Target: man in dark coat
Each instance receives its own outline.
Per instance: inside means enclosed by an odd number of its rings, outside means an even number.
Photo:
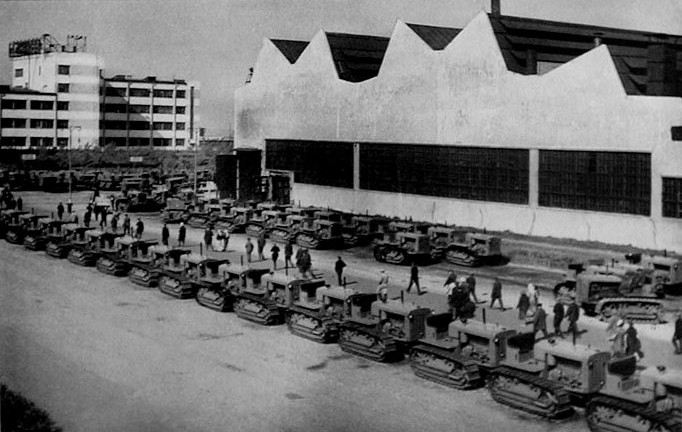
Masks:
[[[312,277],[312,275],[308,276],[312,265],[310,254],[306,248],[302,248],[299,259],[298,259],[297,263],[300,273],[303,278],[307,278]]]
[[[124,217],[123,224],[123,231],[124,235],[131,235],[131,221],[129,215],[126,213]]]
[[[557,301],[554,306],[553,311],[554,316],[553,318],[554,330],[554,334],[562,338],[564,337],[561,328],[561,323],[564,318],[564,307],[562,303]]]
[[[161,234],[162,234],[162,243],[164,246],[168,246],[169,240],[169,230],[166,224],[164,223]]]
[[[61,220],[64,213],[64,207],[61,201],[59,203],[57,207],[57,211],[58,219]]]
[[[292,244],[288,242],[285,246],[284,250],[285,262],[285,267],[289,268],[290,267],[294,267],[293,263],[291,259],[293,255],[293,248]]]
[[[207,253],[209,250],[213,250],[213,233],[210,227],[206,227],[205,229],[204,236],[204,240]]]
[[[467,280],[467,284],[469,289],[469,292],[475,303],[479,302],[477,298],[475,289],[476,287],[476,281],[475,277],[473,273],[472,273],[468,276]]]
[[[252,260],[252,254],[254,247],[253,243],[252,243],[250,238],[247,238],[246,244],[245,245],[245,249],[247,256],[247,262],[249,262],[249,264]]]
[[[273,262],[273,269],[276,270],[277,268],[277,262],[280,250],[276,243],[273,243],[273,245],[271,249],[271,258]]]
[[[548,337],[546,319],[547,315],[541,304],[537,304],[537,309],[534,317],[533,324],[534,336],[539,331],[541,331],[546,339]]]
[[[346,266],[345,262],[344,262],[340,256],[338,256],[338,258],[336,262],[335,263],[335,271],[337,275],[338,286],[342,286],[343,284],[343,277],[342,277],[344,269]]]
[[[144,229],[144,225],[140,218],[138,218],[136,224],[136,237],[137,239],[141,239]]]
[[[518,309],[518,320],[525,320],[527,315],[528,310],[530,306],[530,301],[528,296],[525,290],[523,290],[520,295],[518,303],[516,308]]]
[[[411,274],[409,284],[407,288],[407,292],[410,292],[413,283],[416,287],[418,295],[421,295],[421,291],[419,281],[419,273],[418,268],[415,262],[412,262],[411,267]]]
[[[496,277],[494,280],[491,295],[491,299],[490,308],[492,308],[497,299],[500,305],[500,309],[504,311],[505,309],[502,300],[502,286],[500,280]]]
[[[574,334],[576,336],[578,335],[577,322],[579,318],[580,314],[580,310],[578,305],[576,301],[572,301],[574,302],[570,303],[566,311],[566,318],[569,323],[568,327],[567,332]]]
[[[84,225],[85,227],[89,227],[91,219],[91,210],[88,209],[84,214],[83,221],[84,221]]]
[[[637,331],[634,327],[632,320],[629,320],[629,326],[625,333],[626,343],[626,355],[631,355],[636,354],[640,359],[644,356],[641,350],[641,343],[637,335]]]
[[[180,225],[178,232],[178,246],[183,246],[185,245],[186,231],[186,227],[185,227],[183,222],[181,222]]]
[[[675,348],[675,354],[682,354],[682,312],[678,312],[676,315],[676,320],[674,324],[674,332],[672,340],[673,344]]]
[[[22,211],[23,207],[23,201],[21,197],[18,197],[16,201],[17,210]]]
[[[265,236],[264,235],[260,235],[257,240],[258,255],[260,260],[264,260],[265,259],[263,253],[265,248],[266,242]]]

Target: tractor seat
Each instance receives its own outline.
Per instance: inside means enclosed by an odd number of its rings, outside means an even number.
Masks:
[[[507,341],[508,346],[517,349],[521,352],[527,352],[532,350],[534,346],[535,342],[535,333],[530,332],[526,333],[523,333],[510,337]]]
[[[608,371],[610,374],[617,375],[623,377],[631,376],[636,372],[637,362],[635,355],[619,358],[610,359],[612,360],[608,364]]]
[[[448,312],[444,313],[431,315],[426,318],[426,322],[428,326],[436,328],[446,328],[452,320],[452,314]]]

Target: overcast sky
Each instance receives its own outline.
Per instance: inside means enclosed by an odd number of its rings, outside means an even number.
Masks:
[[[141,77],[152,75],[161,78],[179,78],[201,81],[201,122],[210,136],[226,135],[231,129],[233,121],[233,91],[244,83],[249,68],[255,60],[264,38],[310,40],[318,30],[389,36],[396,20],[431,25],[461,27],[482,9],[489,10],[489,0],[252,0],[127,0],[23,1],[0,1],[0,42],[3,48],[0,58],[0,83],[10,83],[10,70],[6,47],[10,41],[35,37],[48,32],[64,44],[67,34],[87,35],[87,50],[101,56],[105,63],[105,75],[126,74]],[[502,0],[502,14],[682,35],[682,0]]]

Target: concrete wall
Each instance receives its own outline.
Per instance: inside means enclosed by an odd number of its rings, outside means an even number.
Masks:
[[[252,82],[235,92],[235,147],[263,147],[265,139],[296,139],[437,144],[542,149],[632,151],[652,153],[652,217],[645,217],[537,207],[532,196],[529,207],[362,191],[335,191],[333,206],[349,210],[373,212],[532,234],[593,240],[682,251],[682,221],[661,217],[661,176],[682,177],[682,145],[671,141],[670,126],[682,124],[682,98],[631,96],[625,94],[607,46],[601,46],[543,75],[523,76],[507,70],[486,14],[480,12],[443,51],[433,51],[405,24],[398,22],[393,32],[379,75],[365,82],[353,84],[338,79],[324,31],[318,33],[295,64],[291,65],[269,40],[265,40],[257,60]],[[327,188],[295,184],[292,197],[305,203],[327,205]],[[531,175],[530,192],[537,191],[537,177]]]

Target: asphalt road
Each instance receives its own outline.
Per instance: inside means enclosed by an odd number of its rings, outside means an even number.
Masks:
[[[141,289],[123,279],[106,276],[91,268],[77,267],[65,260],[55,260],[40,252],[30,252],[22,247],[0,242],[0,379],[50,412],[66,430],[83,431],[229,430],[252,431],[365,431],[462,430],[587,431],[587,426],[579,414],[560,422],[550,422],[495,404],[485,389],[463,392],[451,390],[415,377],[407,363],[384,365],[349,356],[334,345],[321,345],[293,336],[283,326],[266,328],[241,320],[233,314],[220,314],[198,306],[193,300],[174,300],[153,289]],[[682,358],[666,354],[672,351],[666,326],[639,326],[648,361],[681,366]],[[377,265],[359,252],[343,251],[344,260],[349,264],[348,276],[361,289],[371,289],[376,283]],[[439,292],[445,273],[439,268],[422,269],[422,282],[431,293],[421,296],[407,296],[407,300],[428,303],[435,309],[445,305]],[[581,327],[588,330],[580,341],[606,344],[602,323],[581,317]],[[329,275],[337,251],[313,251],[313,265],[318,273]],[[26,208],[39,203],[51,209],[65,196],[22,193]],[[408,284],[409,269],[388,266],[394,296]],[[232,235],[229,258],[238,261],[245,236]],[[146,237],[159,237],[160,224],[153,218],[145,218]],[[505,286],[505,304],[515,304],[518,287]],[[481,277],[479,292],[486,299],[491,281]],[[190,229],[188,243],[198,244],[201,232]],[[506,311],[500,318],[518,326],[513,311]],[[76,194],[76,203],[85,198]]]

